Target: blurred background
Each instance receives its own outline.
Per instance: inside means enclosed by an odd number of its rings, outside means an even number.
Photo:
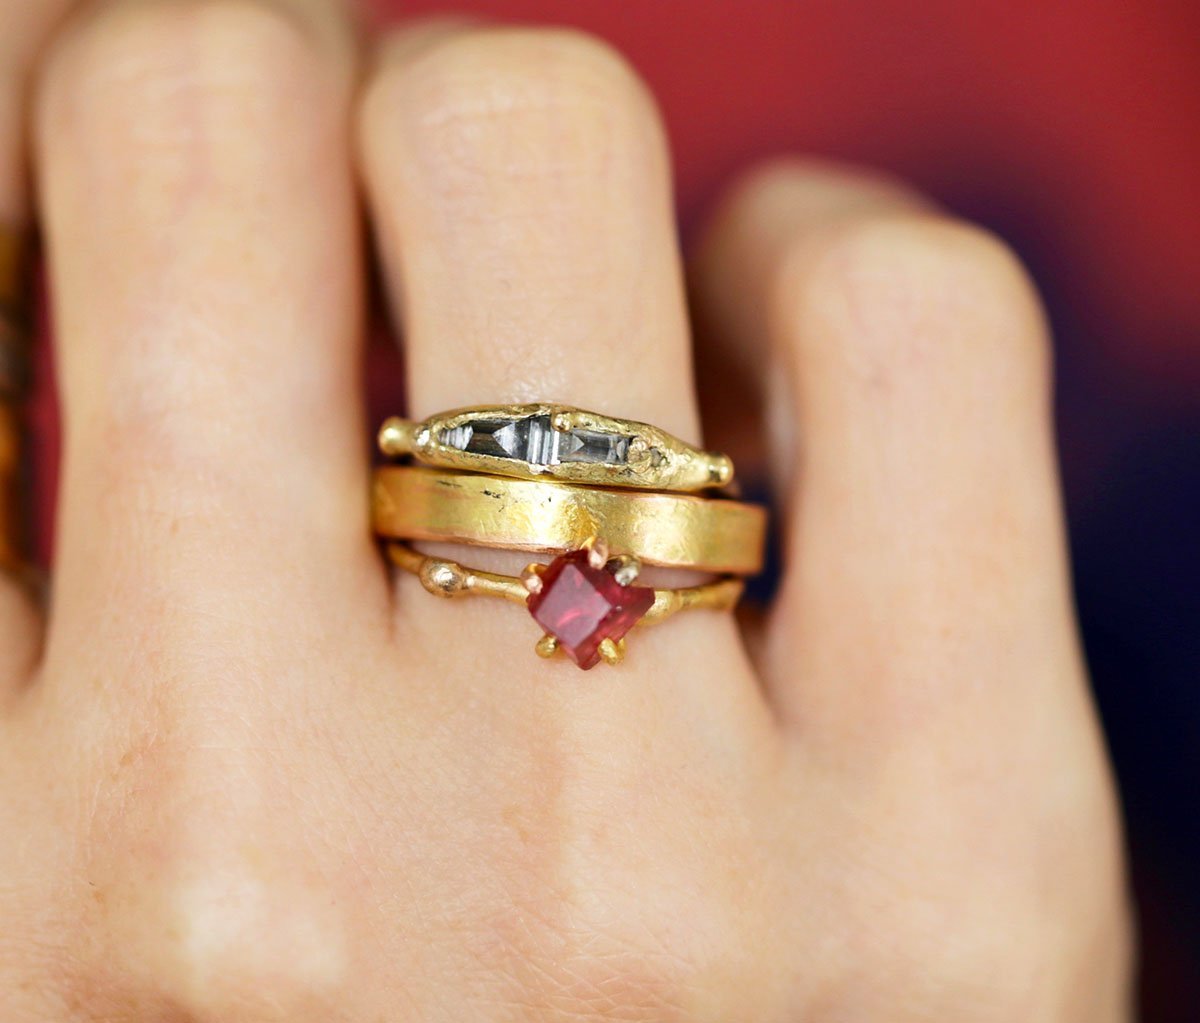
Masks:
[[[1041,285],[1056,336],[1060,439],[1082,628],[1126,810],[1143,945],[1142,1017],[1149,1023],[1196,1023],[1200,1018],[1200,467],[1200,3],[1191,0],[494,0],[371,0],[379,20],[446,12],[577,26],[609,40],[632,60],[658,97],[673,144],[682,232],[686,244],[724,184],[756,159],[780,153],[813,153],[878,165],[910,180],[952,210],[996,230],[1016,249]],[[49,521],[55,413],[49,395],[34,408],[46,456],[40,476],[44,523]]]
[[[673,146],[685,243],[725,183],[754,159],[783,152],[816,153],[878,165],[905,177],[958,213],[985,224],[1007,239],[1032,270],[1048,303],[1057,343],[1060,439],[1083,633],[1126,808],[1143,936],[1143,1008],[1147,1023],[1197,1023],[1200,1010],[1200,2],[1139,0],[538,0],[374,0],[381,20],[437,12],[575,25],[610,40],[633,61],[659,98]]]

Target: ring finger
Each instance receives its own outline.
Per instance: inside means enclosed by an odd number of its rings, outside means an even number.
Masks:
[[[363,162],[390,294],[405,334],[411,415],[419,417],[462,405],[553,400],[653,423],[694,442],[700,440],[689,336],[664,137],[652,101],[628,65],[602,45],[569,31],[434,26],[397,35],[383,45],[360,121]],[[698,614],[681,617],[641,642],[620,676],[634,684],[639,672],[655,671],[660,688],[662,664],[671,664],[676,685],[698,676],[748,677],[731,619]],[[453,645],[451,669],[488,652],[490,665],[530,665],[530,631],[514,625],[510,608],[430,601],[417,591],[406,619],[417,638],[468,635],[478,639]]]

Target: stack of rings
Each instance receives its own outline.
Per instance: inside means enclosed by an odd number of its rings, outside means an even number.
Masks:
[[[18,232],[0,225],[0,571],[14,573],[23,567],[23,524],[18,497],[21,448],[20,407],[28,389],[30,338],[25,300],[24,239]]]
[[[493,595],[525,606],[543,632],[534,649],[544,658],[563,652],[585,671],[601,661],[616,665],[625,655],[625,636],[634,625],[653,624],[685,609],[732,610],[742,594],[744,579],[762,568],[766,523],[765,509],[714,494],[733,481],[734,467],[729,457],[699,450],[655,427],[555,404],[540,403],[460,409],[417,422],[390,417],[379,430],[379,449],[390,462],[375,471],[372,500],[373,526],[395,566],[418,577],[425,589],[438,596]],[[410,545],[412,541],[437,541],[554,555],[549,563],[532,562],[519,577],[476,570],[447,559],[424,555]],[[718,576],[693,587],[660,589],[636,584],[642,565],[690,569]]]

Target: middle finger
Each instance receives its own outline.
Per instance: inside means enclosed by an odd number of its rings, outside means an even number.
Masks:
[[[65,455],[49,659],[59,650],[129,645],[127,621],[153,621],[161,643],[173,636],[192,650],[230,649],[222,635],[232,627],[268,640],[333,594],[367,591],[378,575],[363,523],[365,478],[357,373],[359,290],[354,187],[346,139],[353,64],[349,38],[332,2],[107,0],[67,27],[46,62],[38,113],[40,173],[61,354]]]

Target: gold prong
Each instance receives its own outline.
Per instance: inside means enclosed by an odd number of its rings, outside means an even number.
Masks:
[[[568,412],[564,411],[557,411],[550,416],[550,423],[553,430],[560,432],[565,432],[569,431],[573,428],[574,422],[572,415]]]
[[[388,418],[382,425],[379,431],[377,440],[381,453],[387,457],[397,457],[410,453],[414,447],[417,424],[399,417],[394,416]]]
[[[551,658],[557,651],[559,643],[557,638],[550,634],[544,634],[538,641],[535,646],[535,650],[538,656],[544,658]]]
[[[585,543],[584,548],[587,552],[589,565],[596,569],[602,569],[609,560],[609,551],[608,544],[601,538],[593,536]]]
[[[615,642],[610,638],[606,638],[599,643],[598,651],[601,657],[607,664],[612,665],[618,664],[623,660],[625,653],[625,643],[623,639],[619,642]]]
[[[649,445],[643,436],[634,436],[629,444],[626,455],[627,461],[631,464],[636,464],[645,461],[649,454]]]
[[[541,575],[544,570],[545,566],[538,563],[531,563],[525,567],[521,574],[521,582],[529,593],[534,594],[541,592],[543,583],[542,582]]]
[[[632,555],[625,554],[616,556],[610,558],[606,565],[607,569],[621,586],[629,586],[635,582],[640,572],[641,566],[640,561]]]

